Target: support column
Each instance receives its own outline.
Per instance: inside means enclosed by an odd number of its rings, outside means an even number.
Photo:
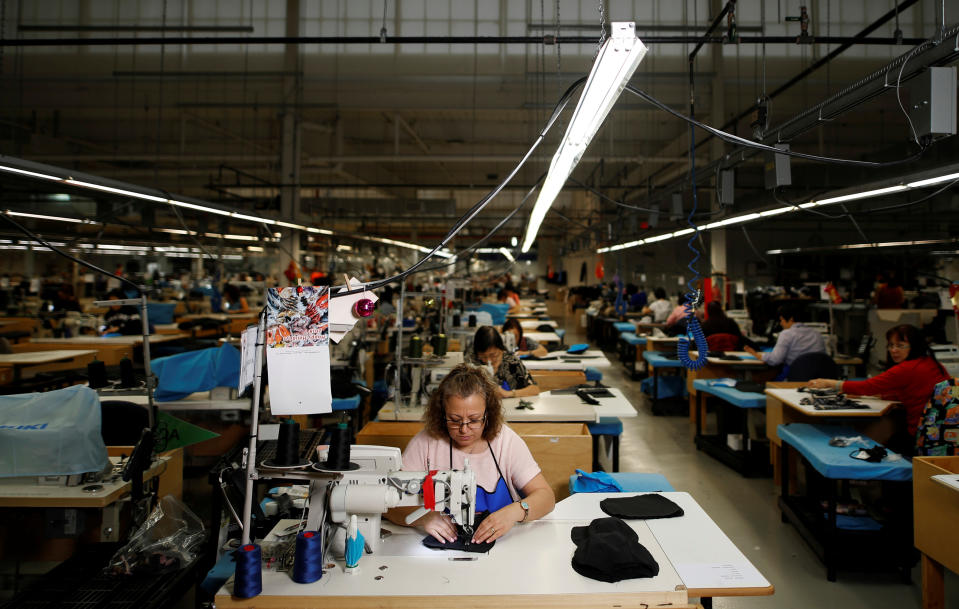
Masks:
[[[722,125],[725,121],[725,76],[723,52],[725,45],[712,45],[709,50],[712,60],[714,76],[712,87],[710,116],[713,125]],[[701,273],[712,278],[714,287],[724,285],[724,277],[716,276],[711,273],[720,273],[725,274],[727,270],[727,229],[721,228],[709,231],[708,236],[710,249],[708,259],[710,267],[701,269]],[[710,159],[721,158],[725,152],[724,142],[718,138],[713,138],[710,148]],[[718,194],[719,182],[717,177],[716,183],[710,198],[710,209],[714,211],[721,209]],[[717,13],[722,9],[724,2],[717,0],[713,0],[712,5],[713,14]],[[711,295],[704,295],[708,300]]]
[[[294,75],[284,77],[284,99],[291,101],[283,112],[280,151],[280,170],[282,186],[280,192],[280,219],[296,223],[300,214],[300,173],[301,157],[300,118],[298,114],[299,103],[301,98],[300,53],[298,46],[293,44],[287,44],[284,53],[284,72]],[[280,283],[286,283],[282,275],[290,261],[290,255],[300,265],[302,260],[301,237],[299,231],[288,229],[281,229],[281,251],[271,268],[271,273],[282,279]],[[293,38],[300,35],[300,0],[286,0],[286,35]]]

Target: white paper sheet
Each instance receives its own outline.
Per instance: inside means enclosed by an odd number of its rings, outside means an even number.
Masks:
[[[271,411],[274,415],[289,415],[327,413],[332,411],[332,400],[330,384],[329,323],[328,309],[329,303],[328,287],[270,288],[267,293],[267,358]]]
[[[689,588],[719,588],[744,587],[762,577],[752,564],[746,563],[737,564],[731,563],[682,563],[674,565],[685,585]]]
[[[245,388],[254,382],[255,360],[256,351],[255,347],[258,325],[254,325],[246,328],[241,335],[241,366],[238,387],[238,393],[242,394]]]
[[[353,314],[353,307],[356,302],[363,299],[369,299],[376,303],[378,297],[371,291],[364,292],[330,299],[329,313],[330,325],[330,339],[337,344],[348,333],[352,330],[357,321],[362,320]],[[348,279],[349,290],[360,288],[365,285],[355,278]],[[340,292],[347,291],[344,287]]]

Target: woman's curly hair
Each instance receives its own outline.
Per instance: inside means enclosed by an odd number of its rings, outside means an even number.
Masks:
[[[436,438],[449,438],[445,406],[449,397],[467,398],[475,394],[483,395],[486,407],[484,428],[482,435],[483,439],[490,441],[498,435],[503,423],[503,417],[501,400],[497,391],[497,385],[487,371],[481,367],[465,363],[456,366],[448,373],[431,395],[429,402],[423,417],[424,427],[429,435]]]

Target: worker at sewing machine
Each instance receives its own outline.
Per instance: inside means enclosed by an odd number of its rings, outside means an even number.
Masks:
[[[504,424],[501,401],[495,383],[483,369],[469,364],[460,364],[451,370],[432,394],[424,416],[425,428],[412,438],[403,454],[403,471],[418,471],[462,469],[466,457],[476,475],[477,492],[476,503],[477,524],[470,541],[474,543],[493,542],[508,533],[517,523],[533,521],[551,512],[555,503],[555,496],[522,438]],[[423,529],[441,543],[455,541],[459,533],[448,514],[432,511],[410,524]],[[401,507],[388,510],[387,519],[403,526],[405,516],[416,508]]]

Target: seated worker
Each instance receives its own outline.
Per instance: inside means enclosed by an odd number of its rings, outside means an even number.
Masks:
[[[143,331],[142,321],[139,309],[130,305],[116,306],[111,306],[109,311],[104,315],[104,322],[106,327],[102,334],[105,335],[113,334],[128,335],[141,335]],[[108,295],[108,300],[117,300],[124,299],[127,297],[121,290],[117,289],[112,291]]]
[[[492,368],[494,379],[500,386],[496,390],[500,398],[532,396],[539,394],[539,389],[532,377],[522,362],[515,354],[508,352],[499,333],[491,326],[482,326],[475,332],[472,349],[467,353],[467,361],[475,365],[488,365]]]
[[[459,364],[451,370],[432,394],[424,415],[424,429],[413,437],[403,453],[403,471],[422,471],[445,469],[462,469],[467,456],[475,473],[477,486],[476,509],[477,518],[483,511],[488,514],[476,528],[471,541],[477,543],[492,542],[506,534],[517,523],[534,521],[551,512],[555,504],[555,495],[523,440],[504,423],[498,388],[483,370],[470,364]],[[453,541],[457,538],[456,526],[448,514],[431,511],[411,524],[420,528],[440,542]],[[415,507],[391,508],[386,514],[387,520],[405,526],[404,519]]]
[[[701,328],[707,339],[712,335],[721,334],[728,334],[737,337],[737,344],[731,348],[722,350],[737,350],[743,344],[743,338],[741,330],[737,322],[726,315],[721,304],[717,301],[712,301],[707,304],[706,310],[707,314],[707,320],[701,324]]]
[[[509,305],[508,313],[517,313],[520,308],[520,300],[518,294],[507,288],[498,291],[497,300],[500,303],[504,303]]]
[[[665,322],[664,332],[669,336],[677,336],[686,334],[688,321],[686,313],[686,295],[680,291],[677,301],[678,303],[671,311]],[[695,314],[701,323],[703,319],[702,311],[695,309]]]
[[[791,306],[781,306],[778,311],[780,324],[783,329],[772,352],[759,353],[751,346],[745,345],[744,350],[753,356],[771,366],[785,365],[784,372],[795,359],[804,354],[809,353],[826,352],[825,342],[822,335],[818,331],[803,324],[800,319],[803,314],[801,309]]]
[[[665,288],[657,287],[654,292],[656,300],[643,308],[642,313],[645,315],[651,315],[653,323],[664,323],[668,317],[673,308],[666,296]]]
[[[893,449],[905,452],[914,444],[916,434],[925,405],[932,396],[933,389],[936,384],[951,377],[938,361],[917,328],[904,323],[888,330],[886,336],[889,358],[893,365],[883,373],[863,381],[845,381],[830,379],[812,379],[807,385],[812,388],[833,388],[849,395],[878,395],[885,399],[900,402],[906,410],[906,431],[910,439],[900,438],[899,444]]]
[[[535,357],[543,357],[549,354],[547,349],[535,340],[524,336],[522,325],[516,318],[506,319],[502,329],[504,334],[511,332],[515,338],[516,349],[515,354],[519,356],[526,355],[531,355]]]
[[[223,303],[222,307],[224,312],[229,313],[248,313],[250,310],[247,300],[241,295],[238,287],[231,284],[225,284],[223,291]]]

